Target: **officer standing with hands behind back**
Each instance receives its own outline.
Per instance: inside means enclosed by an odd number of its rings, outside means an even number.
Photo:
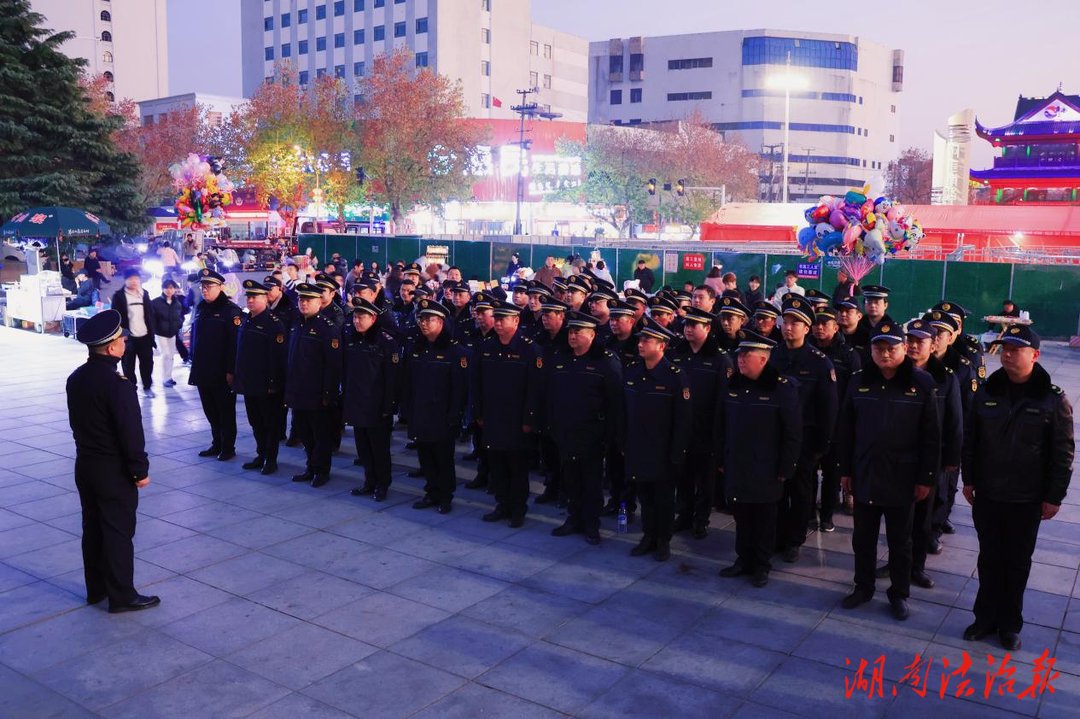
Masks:
[[[201,403],[212,432],[212,442],[210,447],[198,453],[200,457],[216,456],[219,461],[226,461],[235,457],[236,426],[236,395],[231,387],[235,368],[238,331],[242,322],[241,309],[233,304],[223,289],[224,278],[213,270],[203,269],[197,274],[201,287],[202,301],[197,305],[191,332],[191,367],[188,383],[197,387]]]

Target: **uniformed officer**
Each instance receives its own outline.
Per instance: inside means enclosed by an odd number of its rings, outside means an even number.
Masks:
[[[870,342],[869,337],[869,331],[862,323],[863,315],[857,299],[851,296],[839,299],[835,303],[836,315],[843,339],[859,356],[861,361],[868,356]]]
[[[478,292],[472,297],[471,310],[474,320],[474,325],[459,342],[472,358],[481,342],[492,335],[495,323],[493,312],[495,299],[492,292]],[[475,420],[470,411],[468,411],[466,420],[469,424],[468,428],[472,435],[473,451],[462,458],[469,461],[479,461],[475,478],[464,485],[469,489],[480,489],[487,488],[489,494],[494,490],[489,486],[490,476],[490,466],[483,436],[485,431]]]
[[[542,381],[543,360],[532,340],[519,331],[520,308],[510,303],[494,300],[492,304],[494,317],[494,334],[480,343],[473,356],[470,392],[473,419],[483,428],[483,443],[487,454],[496,502],[495,509],[481,518],[487,523],[508,519],[510,528],[522,527],[527,509],[529,489],[528,471],[535,448],[534,430],[538,427],[538,406]]]
[[[88,360],[68,377],[66,387],[69,420],[76,446],[75,481],[82,509],[82,552],[87,603],[96,604],[108,597],[110,613],[147,609],[160,603],[159,597],[139,595],[134,586],[134,539],[137,517],[138,489],[149,485],[149,462],[145,447],[141,412],[134,385],[116,371],[124,354],[126,342],[119,311],[109,309],[94,315],[81,325],[75,336],[89,349]]]
[[[683,465],[676,489],[676,506],[677,514],[673,532],[691,530],[694,539],[705,539],[713,505],[716,482],[716,466],[713,455],[715,414],[733,371],[730,358],[720,348],[711,334],[714,315],[692,307],[687,312],[683,328],[684,338],[675,342],[668,354],[670,361],[686,375],[691,392],[693,409],[692,437],[687,460]]]
[[[672,324],[675,319],[677,306],[673,301],[664,296],[656,295],[648,299],[648,308],[650,317],[658,324],[670,330]]]
[[[861,370],[861,359],[858,353],[847,343],[839,329],[836,309],[826,306],[815,312],[815,322],[812,329],[814,346],[827,356],[832,363],[836,378],[837,393],[838,401],[845,397],[848,384],[853,373]],[[819,463],[821,471],[821,493],[819,519],[816,526],[822,532],[835,532],[833,518],[840,489],[839,456],[838,458],[836,437]],[[811,506],[811,516],[813,519],[813,506]],[[812,520],[810,526],[815,526]],[[814,493],[812,487],[811,498]]]
[[[625,370],[630,365],[638,362],[640,357],[638,350],[639,335],[633,332],[634,318],[633,308],[627,303],[621,301],[609,302],[610,319],[609,324],[612,333],[605,346],[618,359]],[[629,520],[637,510],[636,488],[632,482],[627,482],[623,459],[623,454],[618,445],[612,445],[607,449],[605,461],[605,477],[611,495],[605,510],[607,515],[616,515],[621,504],[625,504]]]
[[[805,299],[815,311],[829,307],[831,304],[831,297],[823,292],[812,288],[805,291]]]
[[[640,360],[625,368],[623,374],[623,384],[626,407],[626,419],[623,444],[624,470],[628,483],[635,484],[641,502],[643,537],[631,553],[634,557],[654,552],[657,561],[666,561],[670,556],[670,543],[674,520],[675,478],[679,476],[686,461],[692,435],[693,410],[689,380],[686,374],[665,358],[665,352],[676,336],[650,319],[646,319],[641,330],[638,345]]]
[[[609,303],[618,301],[618,297],[615,291],[602,287],[588,297],[588,313],[598,320],[597,332],[599,342],[603,345],[611,334],[610,325],[610,312]]]
[[[583,309],[585,301],[591,290],[587,279],[583,276],[579,274],[568,278],[566,282],[566,293],[564,301],[567,303],[571,311],[587,311]]]
[[[294,303],[284,291],[284,287],[281,280],[271,275],[267,275],[261,283],[267,287],[268,307],[282,322],[288,332],[299,317],[299,313]]]
[[[750,311],[738,298],[727,296],[721,298],[719,313],[715,324],[719,324],[720,331],[714,333],[721,349],[733,354],[737,349],[740,343],[738,336],[738,331],[743,328],[750,316]]]
[[[526,292],[528,300],[527,305],[527,312],[523,312],[523,318],[525,314],[531,315],[526,329],[535,338],[542,334],[545,330],[542,320],[543,312],[542,307],[544,299],[553,297],[553,293],[549,287],[539,280],[534,279],[528,282]]]
[[[216,456],[219,461],[226,461],[235,457],[236,423],[236,396],[231,387],[235,365],[238,331],[242,321],[240,308],[233,304],[223,290],[224,278],[214,270],[204,269],[199,272],[202,299],[196,308],[191,333],[191,355],[192,363],[188,383],[197,387],[203,410],[212,431],[212,442],[209,448],[198,453],[200,457]]]
[[[985,358],[982,344],[978,338],[963,332],[963,326],[967,313],[961,305],[947,301],[942,301],[934,306],[930,311],[940,311],[950,315],[955,319],[958,327],[954,341],[957,349],[961,355],[968,359],[974,369],[976,378],[980,385],[984,382],[986,377]]]
[[[872,336],[876,327],[887,317],[888,299],[891,289],[880,285],[866,285],[862,287],[864,300],[863,317],[858,324]]]
[[[780,374],[769,360],[775,342],[752,331],[738,330],[739,345],[736,357],[737,369],[722,396],[723,400],[717,411],[715,461],[723,474],[726,503],[736,517],[736,562],[720,571],[722,578],[750,575],[754,586],[763,587],[767,584],[777,533],[777,512],[785,483],[793,477],[800,452],[802,429],[798,394],[794,384]]]
[[[340,285],[331,275],[320,273],[315,276],[315,285],[321,290],[320,301],[320,311],[330,320],[340,336],[343,336],[346,323],[346,313],[337,300]]]
[[[512,287],[510,301],[521,310],[520,317],[520,328],[526,335],[531,337],[536,331],[536,318],[529,310],[528,283],[524,281],[520,281]]]
[[[342,383],[345,421],[354,427],[354,437],[357,456],[364,469],[365,480],[362,486],[350,491],[353,496],[372,495],[376,502],[384,502],[391,482],[391,463],[390,444],[393,418],[396,413],[400,387],[401,363],[401,347],[393,336],[378,326],[377,317],[383,312],[371,302],[357,295],[353,300],[353,331],[349,335],[344,354],[345,366]]]
[[[560,277],[553,278],[551,287],[554,298],[565,303],[567,300],[566,295],[568,287],[567,279]]]
[[[293,409],[294,421],[306,455],[305,471],[292,477],[293,482],[310,482],[312,487],[321,487],[329,481],[331,458],[335,440],[340,441],[340,385],[343,366],[340,333],[329,316],[322,312],[323,289],[311,283],[301,283],[296,286],[301,317],[290,336],[285,397],[285,404]]]
[[[831,361],[807,340],[816,315],[805,298],[790,293],[784,296],[783,309],[784,324],[782,330],[784,342],[771,353],[770,361],[781,374],[794,379],[798,390],[803,429],[800,456],[795,472],[784,485],[784,495],[779,506],[777,524],[777,550],[785,562],[795,562],[806,540],[808,524],[812,516],[817,485],[816,474],[818,465],[829,449],[836,423],[838,403],[835,371]]]
[[[444,286],[446,298],[444,304],[450,312],[449,323],[453,339],[460,343],[466,343],[469,334],[474,333],[475,329],[474,319],[470,305],[472,298],[471,288],[467,283],[448,281]]]
[[[406,277],[402,280],[399,290],[399,295],[391,305],[391,311],[401,332],[403,342],[410,338],[415,336],[416,328],[416,323],[414,311],[417,299],[415,295],[417,287],[415,281],[410,277]]]
[[[409,419],[408,431],[410,438],[416,442],[420,463],[425,479],[424,496],[413,504],[414,509],[437,507],[440,514],[451,512],[456,482],[454,458],[454,443],[460,429],[468,398],[469,352],[451,337],[450,312],[445,305],[426,298],[420,301],[417,313],[421,336],[405,356],[402,405]]]
[[[760,300],[754,304],[751,320],[751,327],[756,333],[771,339],[779,345],[783,344],[783,336],[777,324],[780,312],[774,304],[766,300]]]
[[[1028,326],[1013,325],[995,344],[1002,345],[1001,368],[992,374],[975,394],[973,406],[967,417],[963,453],[963,494],[972,507],[972,514],[979,541],[979,588],[973,610],[976,620],[963,632],[966,640],[978,640],[996,630],[1004,649],[1015,652],[1021,645],[1020,633],[1023,625],[1023,600],[1041,520],[1051,520],[1059,510],[1071,480],[1074,447],[1072,406],[1061,388],[1051,383],[1051,378],[1040,362],[1040,337]]]
[[[281,439],[284,409],[283,399],[288,359],[287,329],[282,321],[268,307],[268,287],[251,279],[243,281],[248,313],[239,330],[233,388],[238,395],[243,395],[247,415],[256,443],[256,458],[242,465],[243,469],[260,471],[267,476],[277,470],[278,445]]]
[[[545,471],[544,491],[533,500],[537,504],[545,504],[555,502],[561,507],[566,507],[569,501],[562,476],[560,456],[554,437],[555,423],[559,422],[561,413],[546,413],[540,429],[540,451]],[[532,337],[544,361],[544,366],[550,368],[557,355],[571,351],[568,341],[569,329],[566,325],[567,305],[547,295],[543,300],[541,317],[542,331]],[[545,392],[542,397],[551,389],[551,376],[545,373]],[[545,406],[541,400],[541,407]]]
[[[941,455],[936,388],[932,377],[915,366],[905,353],[903,329],[889,319],[878,324],[871,336],[871,363],[852,376],[844,402],[839,428],[841,479],[844,490],[854,495],[854,524],[852,543],[855,559],[855,590],[841,601],[844,609],[852,609],[873,599],[878,536],[882,515],[885,519],[890,565],[891,588],[887,591],[894,618],[907,619],[912,556],[911,532],[914,503],[927,497],[936,480]]]
[[[568,516],[564,524],[552,530],[554,537],[582,533],[589,544],[599,544],[600,515],[603,503],[602,472],[604,448],[616,442],[623,417],[622,368],[615,356],[596,342],[597,318],[578,312],[568,316],[568,346],[566,350],[545,357],[545,425],[553,436],[562,469],[562,480],[569,497]]]
[[[354,285],[355,296],[361,298],[375,306],[379,311],[376,321],[376,325],[379,330],[388,334],[396,340],[400,342],[402,338],[402,333],[397,323],[393,312],[389,311],[389,307],[379,281],[370,277],[365,277]]]
[[[624,296],[625,302],[633,308],[635,319],[635,331],[639,331],[641,326],[641,321],[646,312],[649,298],[645,293],[638,289],[634,288],[628,288],[623,292]]]

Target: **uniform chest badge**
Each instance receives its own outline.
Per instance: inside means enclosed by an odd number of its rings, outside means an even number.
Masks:
[[[397,353],[393,353],[391,356],[391,361],[395,364],[399,363],[400,359],[400,355]]]
[[[338,349],[340,344],[338,339],[332,339],[330,344],[332,349]]]
[[[971,381],[971,390],[973,393],[977,391],[978,387],[977,380],[973,379]]]
[[[239,317],[234,317],[234,325],[239,326],[241,325],[241,318]]]
[[[284,342],[284,335],[282,334],[278,334],[276,338],[276,342],[280,344]]]
[[[985,366],[980,366],[978,369],[978,376],[980,379],[985,378],[986,374],[986,370]]]
[[[543,361],[541,357],[537,357],[536,361],[536,365],[537,369],[542,369],[543,365]]]
[[[682,392],[682,393],[684,400],[689,400],[690,398],[690,389],[688,388],[684,388]]]
[[[460,360],[460,366],[465,370],[468,366],[468,359],[465,357],[461,357]]]

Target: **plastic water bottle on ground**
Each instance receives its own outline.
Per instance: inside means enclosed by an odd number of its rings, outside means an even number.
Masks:
[[[626,534],[628,530],[628,517],[625,503],[620,503],[617,518],[617,530],[619,534]]]

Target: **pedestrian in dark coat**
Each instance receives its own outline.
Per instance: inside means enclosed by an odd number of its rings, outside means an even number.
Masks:
[[[243,465],[243,469],[258,470],[266,476],[277,470],[278,445],[282,437],[284,406],[283,402],[288,356],[287,331],[283,322],[268,307],[268,287],[251,279],[243,282],[249,314],[244,318],[238,334],[233,390],[244,397],[246,411],[256,442],[256,457]]]
[[[145,396],[154,397],[152,388],[153,354],[155,343],[155,333],[154,320],[149,294],[142,288],[140,271],[131,267],[125,273],[124,286],[115,292],[112,298],[112,308],[121,313],[122,328],[129,333],[126,353],[121,364],[124,374],[129,381],[135,384],[135,367],[137,358]]]
[[[231,387],[235,370],[237,337],[242,320],[240,308],[233,304],[223,290],[224,278],[214,270],[204,269],[199,272],[202,300],[196,307],[191,334],[191,349],[192,363],[188,383],[197,387],[204,413],[211,427],[212,439],[211,446],[199,453],[201,457],[216,456],[220,462],[234,458],[237,429],[235,409],[236,395]]]

